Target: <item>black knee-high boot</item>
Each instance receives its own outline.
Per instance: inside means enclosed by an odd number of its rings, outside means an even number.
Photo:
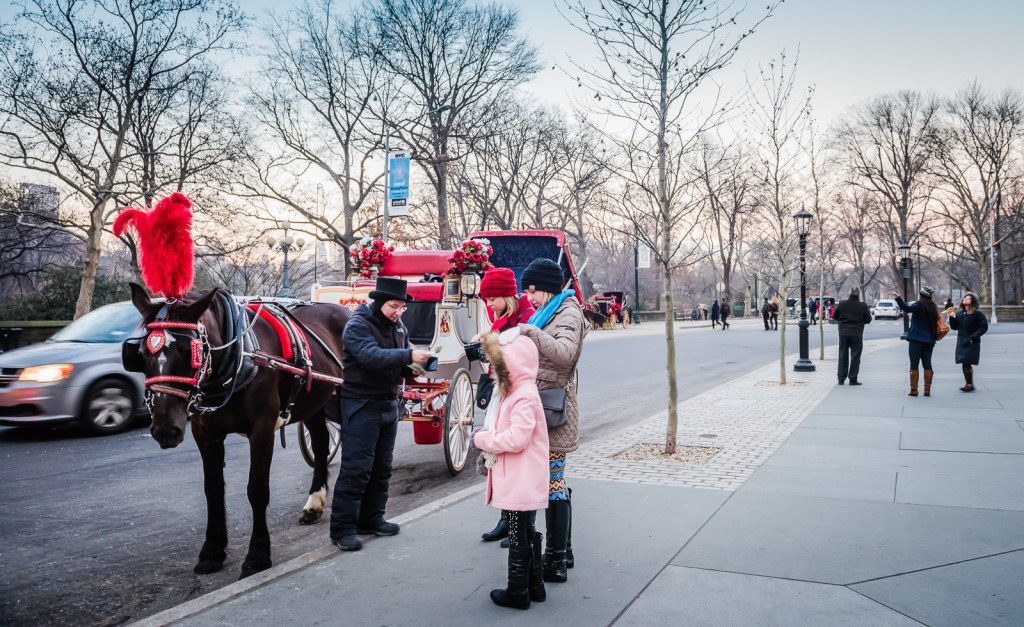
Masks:
[[[566,488],[568,494],[569,510],[569,518],[567,538],[566,549],[566,566],[568,570],[574,567],[574,557],[572,545],[572,488]]]
[[[508,537],[508,529],[507,514],[505,510],[502,510],[500,518],[493,530],[482,534],[482,540],[489,542],[496,541]]]
[[[546,591],[544,586],[543,571],[543,534],[532,530],[531,535],[531,547],[532,559],[529,574],[529,597],[532,602],[542,602],[546,600]]]
[[[510,547],[508,557],[508,588],[491,590],[490,597],[496,605],[526,610],[530,607],[531,600],[529,592],[530,574],[530,568],[533,557],[533,551],[531,547],[530,526],[527,512],[508,511],[508,516]]]
[[[568,499],[549,501],[546,513],[547,535],[547,546],[544,557],[544,581],[560,583],[567,581],[566,562],[566,547],[567,547],[570,507]]]

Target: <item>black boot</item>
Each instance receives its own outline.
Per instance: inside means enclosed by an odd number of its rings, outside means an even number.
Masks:
[[[569,510],[569,520],[567,536],[566,551],[566,565],[567,569],[574,568],[574,558],[572,546],[572,488],[566,488],[568,494]]]
[[[547,535],[547,546],[544,557],[544,581],[562,583],[567,581],[566,556],[570,510],[569,500],[555,500],[549,501],[546,513]]]
[[[509,533],[508,528],[507,516],[506,512],[502,509],[500,519],[494,528],[490,531],[482,534],[482,539],[487,542],[491,542],[507,538]]]
[[[529,574],[529,597],[532,602],[542,602],[546,600],[546,591],[544,586],[543,571],[543,535],[535,531],[531,533],[531,548],[532,558]]]
[[[492,601],[498,606],[520,609],[529,609],[531,601],[529,590],[530,569],[533,556],[529,531],[529,524],[526,512],[509,511],[508,516],[510,547],[508,557],[508,587],[504,589],[496,589],[491,591],[490,596]]]

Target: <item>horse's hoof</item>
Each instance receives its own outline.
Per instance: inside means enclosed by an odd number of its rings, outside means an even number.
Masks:
[[[209,574],[220,571],[223,566],[223,561],[200,560],[193,569],[195,574]]]
[[[238,580],[244,579],[261,571],[269,569],[272,565],[269,561],[264,565],[258,565],[252,562],[248,562],[243,563],[240,575]]]
[[[319,522],[323,515],[323,511],[311,510],[303,510],[299,521],[301,525],[311,525]]]

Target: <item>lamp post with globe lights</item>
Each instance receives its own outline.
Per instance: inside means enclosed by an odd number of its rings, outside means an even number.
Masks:
[[[908,242],[903,241],[897,247],[900,257],[902,272],[902,296],[905,302],[909,301],[909,283],[913,274],[912,264],[910,256],[911,246]],[[909,316],[903,313],[903,333],[900,339],[905,339],[909,330]]]
[[[281,250],[284,256],[282,268],[282,286],[277,295],[279,297],[293,297],[290,285],[290,271],[289,252],[293,249],[297,252],[301,250],[305,245],[305,241],[301,238],[296,239],[289,235],[288,232],[291,226],[289,220],[284,220],[281,225],[284,232],[283,236],[279,240],[272,236],[266,238],[267,245],[272,249],[277,248]]]
[[[800,270],[800,294],[801,310],[799,324],[799,358],[794,365],[794,371],[801,372],[812,372],[816,369],[809,357],[809,328],[810,324],[807,314],[806,276],[806,247],[812,214],[805,209],[801,209],[794,217],[796,221],[799,238]]]

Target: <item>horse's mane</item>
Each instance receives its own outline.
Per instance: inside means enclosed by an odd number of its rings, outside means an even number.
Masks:
[[[196,302],[208,293],[195,290],[191,290],[169,305],[169,314],[180,310]],[[147,313],[143,317],[143,325],[148,324],[154,321],[166,302],[157,302],[152,305]],[[218,321],[223,319],[224,310],[221,298],[215,298],[212,299],[209,309],[210,312]],[[223,292],[224,290],[218,287],[213,289]]]

